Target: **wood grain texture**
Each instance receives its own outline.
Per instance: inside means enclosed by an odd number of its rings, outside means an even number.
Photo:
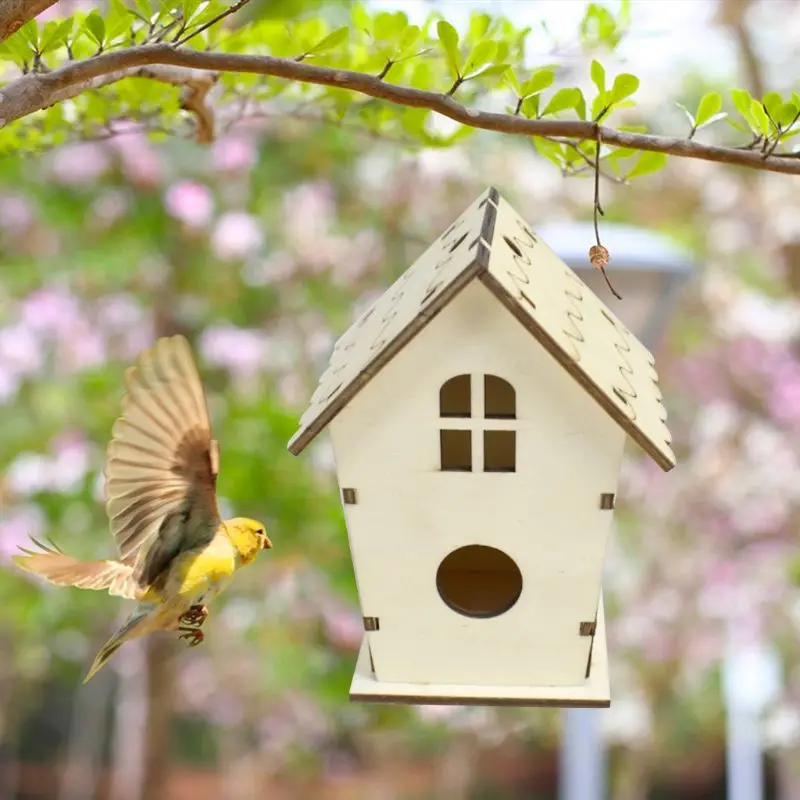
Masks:
[[[481,280],[498,299],[605,410],[666,472],[676,464],[652,355],[600,299],[585,284],[534,232],[494,188],[483,193],[456,221],[337,341],[330,362],[288,447],[297,456],[413,337],[423,334],[426,324],[474,278]]]

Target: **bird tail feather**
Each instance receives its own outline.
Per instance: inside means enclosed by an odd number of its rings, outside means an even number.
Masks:
[[[78,588],[94,590],[107,590],[110,595],[136,599],[138,586],[133,574],[134,566],[111,560],[94,560],[84,561],[65,554],[53,543],[46,545],[31,537],[31,541],[41,550],[37,551],[21,548],[23,555],[12,556],[12,561],[21,569],[40,576],[51,583],[62,586],[74,586]]]
[[[85,684],[102,668],[125,642],[149,632],[149,626],[144,623],[150,622],[150,617],[155,607],[150,604],[140,604],[131,614],[122,626],[110,637],[97,654],[83,682]]]

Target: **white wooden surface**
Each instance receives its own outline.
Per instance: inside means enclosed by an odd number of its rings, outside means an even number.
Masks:
[[[669,445],[671,440],[652,355],[608,308],[546,244],[533,233],[528,225],[503,198],[498,198],[489,274],[549,339],[564,359],[575,364],[583,377],[605,397],[630,425],[630,433],[644,446],[653,448],[651,453],[665,469],[675,465],[675,458]]]
[[[366,636],[360,649],[350,690],[350,699],[354,701],[423,704],[439,704],[539,706],[610,707],[610,693],[607,648],[603,603],[601,598],[597,621],[597,629],[592,656],[592,669],[589,678],[579,685],[570,687],[524,685],[520,686],[494,685],[417,684],[402,682],[390,682],[378,680],[370,667],[368,642]]]
[[[604,557],[613,512],[600,510],[600,494],[616,491],[625,433],[500,304],[484,285],[476,281],[468,286],[370,382],[369,389],[356,395],[330,425],[340,486],[356,488],[358,504],[344,506],[363,615],[379,617],[381,630],[367,633],[379,681],[500,685],[582,685],[591,638],[579,635],[579,623],[595,619]],[[501,616],[488,619],[466,618],[447,607],[438,594],[434,580],[440,561],[452,550],[468,544],[485,544],[501,549],[513,558],[523,574],[523,591],[514,608]],[[517,473],[440,472],[439,429],[472,427],[476,451],[482,427],[517,430]],[[517,420],[446,419],[438,418],[439,389],[446,380],[461,373],[494,374],[509,381],[517,391]],[[482,380],[473,379],[473,415],[481,408]]]

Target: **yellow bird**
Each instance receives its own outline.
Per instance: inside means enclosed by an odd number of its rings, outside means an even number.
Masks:
[[[212,438],[206,399],[189,344],[182,335],[159,339],[153,347],[141,353],[134,366],[126,372],[122,416],[115,422],[107,452],[106,479],[106,509],[119,554],[118,560],[83,561],[33,540],[42,552],[23,549],[25,555],[12,558],[18,566],[58,585],[98,590],[139,601],[127,620],[99,651],[83,683],[89,680],[126,641],[158,631],[175,629],[192,647],[203,641],[202,625],[208,615],[207,604],[224,589],[237,568],[252,562],[260,550],[273,547],[262,523],[246,518],[221,519],[216,494],[219,454],[217,443]]]

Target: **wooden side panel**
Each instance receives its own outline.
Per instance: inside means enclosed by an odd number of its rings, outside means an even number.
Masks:
[[[356,489],[358,503],[344,505],[363,615],[379,618],[380,628],[367,634],[378,680],[416,683],[577,686],[584,682],[591,637],[580,636],[580,623],[595,618],[606,546],[614,512],[600,509],[600,494],[616,492],[625,434],[604,411],[517,322],[480,282],[471,283],[343,409],[330,426],[340,485]],[[444,603],[435,584],[438,565],[451,551],[472,543],[498,548],[511,557],[522,572],[523,589],[514,607],[499,616],[479,619],[458,614]],[[516,472],[483,472],[483,435],[492,430],[513,431],[516,443]],[[439,390],[447,380],[462,373],[472,376],[472,418],[439,418]],[[440,468],[440,430],[468,430],[472,443],[472,472],[443,472]],[[510,382],[516,393],[516,419],[484,419],[483,376],[489,374]]]
[[[382,681],[377,678],[370,661],[368,643],[364,640],[359,654],[350,690],[350,700],[358,702],[420,704],[555,707],[582,707],[605,708],[610,706],[610,685],[603,603],[601,599],[597,614],[597,630],[594,643],[591,672],[584,682],[575,686],[546,686],[524,685],[520,686],[437,684],[421,684]]]
[[[538,238],[505,200],[498,197],[489,272],[482,279],[551,353],[603,406],[644,449],[666,470],[675,466],[675,457],[669,445],[671,440],[652,355],[546,244]]]

